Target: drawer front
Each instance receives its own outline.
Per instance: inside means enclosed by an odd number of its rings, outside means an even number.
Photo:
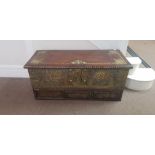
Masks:
[[[122,89],[124,86],[125,82],[128,72],[128,70],[101,69],[38,69],[34,70],[36,69],[29,71],[32,84],[33,88],[38,89],[42,88],[40,89],[49,88],[47,89],[54,88],[82,88],[111,89]]]
[[[35,95],[36,98],[41,99],[90,99],[91,97],[91,91],[81,90],[48,90],[44,89],[46,90],[40,90],[34,91]]]
[[[114,92],[116,91],[107,91],[97,90],[99,91],[95,90],[96,91],[90,90],[36,90],[38,91],[34,91],[35,95],[36,98],[39,99],[82,99],[99,100],[121,100],[122,92],[123,91]]]

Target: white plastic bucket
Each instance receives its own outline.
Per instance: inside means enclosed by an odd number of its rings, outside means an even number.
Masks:
[[[154,82],[155,78],[155,71],[151,68],[141,68],[137,69],[135,73],[131,75],[128,75],[126,82],[126,86],[129,90],[130,89],[138,91],[147,90],[151,88]]]
[[[129,62],[133,67],[134,68],[129,70],[129,75],[131,75],[135,73],[138,68],[139,68],[141,63],[142,63],[141,59],[138,57],[126,57]]]

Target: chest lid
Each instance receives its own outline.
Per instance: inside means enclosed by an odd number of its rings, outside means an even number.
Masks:
[[[24,68],[132,68],[132,67],[127,60],[122,54],[119,50],[39,50],[35,52],[35,53],[31,58],[25,65]]]

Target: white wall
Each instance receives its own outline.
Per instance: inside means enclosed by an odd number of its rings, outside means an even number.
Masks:
[[[5,40],[7,41],[0,41],[0,77],[12,76],[15,77],[17,76],[22,77],[28,76],[27,72],[22,68],[23,66],[26,62],[33,54],[36,50],[43,49],[119,49],[123,52],[125,53],[128,43],[128,41],[120,40],[90,40],[92,41],[86,40],[37,40],[32,40],[34,41],[28,40],[21,40],[11,41]]]
[[[27,57],[27,53],[26,48],[25,41],[0,41],[0,65],[21,65],[26,61]]]
[[[107,40],[102,41],[104,40],[91,40],[91,44],[92,42],[97,48],[102,49],[119,49],[125,56],[126,54],[127,47],[128,45],[128,41],[126,40],[109,40],[111,41]]]

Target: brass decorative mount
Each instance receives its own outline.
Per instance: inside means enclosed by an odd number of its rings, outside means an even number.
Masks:
[[[70,63],[74,64],[87,64],[87,62],[80,60],[75,60]]]

